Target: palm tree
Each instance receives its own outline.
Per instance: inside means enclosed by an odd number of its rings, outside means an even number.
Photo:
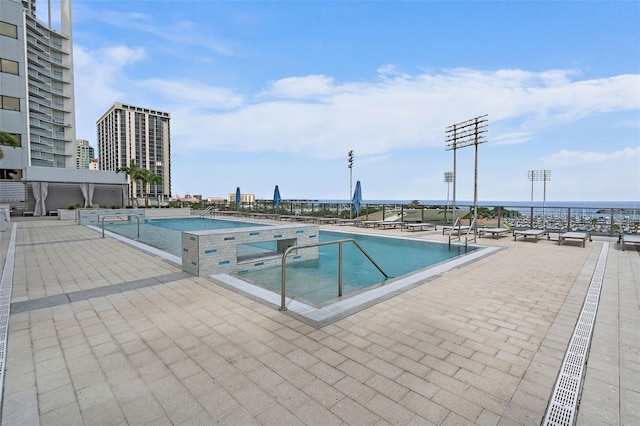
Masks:
[[[162,177],[158,175],[147,169],[141,169],[139,177],[143,184],[145,201],[145,207],[149,207],[149,200],[150,184],[157,184],[162,182]]]
[[[130,185],[130,192],[131,206],[136,201],[135,192],[135,186],[136,182],[142,178],[141,174],[143,169],[140,168],[136,163],[134,159],[131,159],[129,167],[122,167],[117,169],[116,173],[124,172],[128,177]]]
[[[16,147],[18,146],[18,142],[16,138],[12,135],[6,132],[2,131],[0,131],[0,145],[7,146]],[[1,161],[4,157],[4,153],[1,147],[0,149],[0,159]]]
[[[163,179],[161,175],[156,174],[152,174],[150,178],[150,179],[149,183],[155,185],[155,191],[156,197],[158,201],[158,206],[160,206],[160,202],[159,201],[160,199],[158,195],[158,184],[159,184],[163,183]]]

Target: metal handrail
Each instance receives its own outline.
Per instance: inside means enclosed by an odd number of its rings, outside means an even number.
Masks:
[[[448,240],[449,247],[451,244],[452,237],[454,230],[455,232],[456,227],[458,227],[458,240],[460,240],[460,229],[459,231],[460,225],[460,217],[457,217],[449,233]]]
[[[356,246],[379,271],[383,274],[385,278],[389,278],[389,277],[368,253],[362,247],[358,242],[353,239],[344,239],[332,241],[315,243],[303,245],[298,245],[287,248],[283,254],[282,258],[281,291],[281,302],[280,311],[287,311],[286,304],[286,261],[287,257],[292,251],[300,249],[323,246],[327,245],[338,244],[339,248],[338,275],[338,297],[342,296],[342,247],[343,243],[351,242],[355,244]]]
[[[107,218],[116,218],[122,221],[124,221],[123,216],[126,216],[129,221],[131,217],[135,217],[137,221],[137,238],[141,237],[140,236],[140,218],[138,215],[128,214],[116,214],[112,215],[107,215],[101,216],[102,228],[102,238],[106,237],[105,236],[104,220]]]
[[[450,247],[451,243],[453,234],[457,227],[457,237],[459,242],[461,239],[461,231],[460,216],[455,221],[449,234],[448,243]],[[473,231],[473,237],[472,241],[477,243],[477,239],[475,227],[476,218],[474,217],[469,226],[466,232],[465,239],[465,248],[469,241],[469,234]]]
[[[207,213],[209,213],[210,216],[212,216],[212,211],[213,211],[215,206],[210,206],[201,212],[200,217],[202,218]]]
[[[474,217],[466,234],[465,241],[465,246],[466,248],[469,240],[469,234],[472,230],[473,232],[473,243],[477,242],[477,235],[475,226],[476,222],[476,217]]]

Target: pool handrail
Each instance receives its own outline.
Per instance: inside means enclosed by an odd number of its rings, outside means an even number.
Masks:
[[[215,208],[215,206],[208,206],[207,208],[203,210],[200,214],[201,219],[202,218],[207,214],[209,214],[209,216],[213,216],[214,214],[213,212]]]
[[[451,245],[452,237],[457,228],[457,235],[458,241],[461,241],[462,226],[460,222],[461,217],[457,217],[454,223],[451,227],[448,238],[448,243],[450,247]],[[469,235],[473,231],[473,239],[472,237],[473,242],[477,242],[476,223],[475,225],[476,219],[475,216],[467,229],[466,228],[465,243],[466,248],[470,240]],[[443,234],[445,229],[447,229],[446,225],[443,229]]]
[[[126,216],[129,221],[131,220],[131,217],[135,217],[137,221],[137,238],[141,237],[140,236],[140,218],[138,215],[132,214],[114,214],[110,215],[107,215],[99,216],[99,220],[101,221],[102,225],[102,238],[106,237],[105,236],[105,232],[104,223],[105,218],[116,218],[122,221],[125,220],[122,216]]]
[[[342,297],[342,251],[343,243],[353,242],[356,246],[379,271],[383,274],[385,278],[390,278],[377,263],[364,249],[358,242],[353,239],[342,239],[340,240],[328,241],[302,245],[295,245],[287,248],[283,254],[282,258],[281,289],[281,302],[280,311],[286,311],[286,260],[290,253],[295,250],[314,247],[337,244],[339,248],[338,267],[338,296]]]

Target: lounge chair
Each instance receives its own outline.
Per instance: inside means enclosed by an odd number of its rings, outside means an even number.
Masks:
[[[563,241],[567,239],[571,239],[582,240],[582,247],[585,247],[586,240],[592,241],[590,233],[584,232],[571,231],[569,232],[560,233],[558,239],[559,246]]]
[[[361,221],[357,226],[368,228],[380,228],[385,229],[396,228],[399,223],[390,221],[380,220],[364,220],[366,221]]]
[[[384,221],[378,220],[363,220],[356,225],[358,226],[368,228],[373,228],[379,223]]]
[[[405,229],[412,232],[417,231],[430,230],[428,229],[432,228],[437,231],[437,227],[435,224],[429,223],[422,223],[418,222],[416,223],[403,223],[401,229],[401,231]]]
[[[524,230],[514,230],[513,234],[514,236],[514,241],[516,240],[518,236],[523,236],[525,240],[528,237],[533,237],[536,243],[537,243],[538,239],[543,236],[546,235],[548,236],[548,232],[547,230],[535,229],[528,229]]]
[[[449,230],[453,231],[459,235],[466,231],[470,230],[470,226],[467,225],[463,226],[455,226],[449,225],[447,226],[442,227],[442,235],[444,235],[446,230],[447,231]]]
[[[317,217],[316,219],[315,217],[315,222],[319,224],[335,224],[338,220],[337,218],[321,217]]]
[[[621,237],[622,250],[625,251],[625,245],[628,244],[640,244],[640,235],[622,234]]]
[[[373,224],[374,228],[390,229],[394,229],[398,227],[399,225],[402,226],[402,222],[387,221],[381,220],[383,221],[375,221],[377,222]]]
[[[335,223],[341,226],[344,225],[353,225],[358,226],[362,221],[362,219],[360,218],[355,218],[351,219],[337,219]]]
[[[510,232],[512,232],[512,230],[507,228],[496,227],[494,228],[479,228],[479,233],[482,237],[486,234],[490,234],[496,239]]]

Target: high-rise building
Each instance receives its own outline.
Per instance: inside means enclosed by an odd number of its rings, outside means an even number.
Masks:
[[[76,169],[90,169],[91,160],[95,158],[95,152],[94,148],[89,145],[89,141],[81,139],[76,140]]]
[[[88,200],[79,189],[82,184],[94,190],[93,204],[117,205],[125,203],[126,181],[122,175],[111,172],[76,170],[76,137],[71,0],[59,0],[59,28],[53,27],[51,1],[45,14],[47,23],[36,17],[36,0],[0,0],[0,130],[14,135],[18,142],[18,148],[3,147],[4,158],[0,164],[0,204],[10,204],[13,211],[33,211],[34,215],[43,215],[50,211]]]
[[[0,116],[0,127],[5,131],[19,136],[21,147],[13,152],[8,149],[7,166],[32,166],[62,168],[75,167],[75,120],[71,26],[71,0],[61,0],[60,30],[54,29],[36,18],[36,0],[1,0],[0,5],[0,38],[2,105]]]
[[[116,102],[97,121],[97,133],[98,153],[101,170],[110,170],[115,171],[121,168],[129,166],[133,159],[138,167],[149,170],[162,178],[162,182],[149,186],[149,196],[158,199],[169,198],[171,193],[170,152],[170,114],[149,108],[130,105]],[[136,197],[143,197],[144,188],[132,181],[133,191]]]

